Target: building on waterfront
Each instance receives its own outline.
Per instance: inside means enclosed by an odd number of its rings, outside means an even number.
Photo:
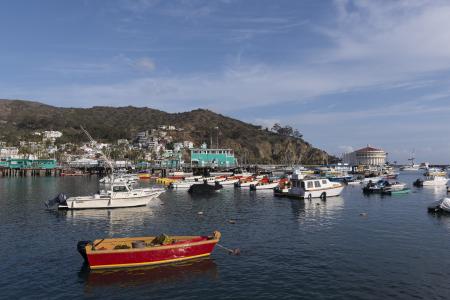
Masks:
[[[236,159],[234,155],[234,151],[231,149],[218,149],[196,148],[192,148],[191,151],[191,166],[208,167],[236,167]]]
[[[195,148],[194,147],[194,143],[190,141],[186,140],[187,141],[183,141],[183,147],[189,149]]]
[[[54,159],[34,159],[12,158],[10,159],[1,159],[0,162],[0,167],[12,169],[52,169],[56,168],[58,162]]]
[[[44,141],[48,140],[52,142],[55,142],[56,139],[62,137],[62,132],[58,131],[44,131],[43,134],[43,139]]]
[[[386,163],[387,154],[384,150],[372,147],[368,144],[367,147],[362,148],[353,152],[347,153],[343,155],[342,159],[343,163],[346,163],[353,166],[361,165],[365,165],[380,166]]]
[[[0,149],[0,158],[17,158],[19,153],[19,149],[16,147],[5,147]]]

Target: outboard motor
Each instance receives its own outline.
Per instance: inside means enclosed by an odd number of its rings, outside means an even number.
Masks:
[[[88,260],[86,252],[86,246],[91,245],[94,247],[92,241],[79,241],[77,244],[77,249],[80,254],[84,259],[87,263],[88,261]]]
[[[67,195],[63,193],[61,193],[56,196],[56,197],[45,202],[45,204],[47,208],[51,208],[56,205],[67,206]]]

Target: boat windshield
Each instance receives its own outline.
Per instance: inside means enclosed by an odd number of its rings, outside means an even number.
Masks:
[[[126,187],[127,186],[113,186],[113,192],[126,192],[128,191]]]

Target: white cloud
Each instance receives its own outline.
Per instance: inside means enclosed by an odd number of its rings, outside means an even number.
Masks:
[[[135,61],[135,65],[138,69],[146,71],[153,71],[155,68],[155,64],[153,60],[147,57],[143,57]]]

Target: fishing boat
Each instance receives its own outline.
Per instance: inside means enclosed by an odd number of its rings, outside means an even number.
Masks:
[[[446,176],[447,174],[447,172],[439,168],[429,168],[424,174],[424,176],[428,177],[431,176]]]
[[[414,153],[415,151],[413,150],[409,159],[408,157],[408,161],[410,161],[410,164],[400,167],[400,171],[418,171],[420,169],[420,165],[419,164],[415,164],[414,161],[415,160]]]
[[[287,192],[286,196],[296,198],[309,198],[307,199],[318,198],[325,199],[329,197],[339,196],[344,188],[344,185],[340,183],[330,181],[326,178],[306,178],[299,172],[295,171],[292,175],[291,180],[291,187]]]
[[[44,204],[49,208],[56,205],[58,209],[100,209],[119,208],[143,206],[147,205],[152,199],[156,198],[166,190],[159,188],[134,188],[128,183],[116,183],[114,176],[115,172],[112,164],[108,157],[101,151],[98,152],[105,161],[111,170],[110,188],[88,196],[67,197],[65,194],[61,193],[53,199],[49,200]],[[92,143],[97,143],[88,132],[81,126],[80,127]]]
[[[448,180],[448,178],[447,177],[439,176],[428,176],[430,177],[426,177],[424,180],[418,179],[412,184],[417,187],[434,186],[444,186],[447,184]]]
[[[164,192],[166,190],[159,188],[143,188],[135,189],[126,184],[113,184],[109,190],[101,191],[93,195],[88,196],[68,197],[64,194],[60,194],[53,199],[46,202],[46,206],[49,208],[57,205],[57,209],[99,209],[120,208],[144,206]]]
[[[102,239],[91,241],[82,241],[78,242],[77,249],[91,269],[119,268],[128,267],[136,267],[176,262],[194,259],[209,256],[220,239],[221,233],[215,230],[212,236],[169,236],[165,235],[144,237],[120,238]]]

